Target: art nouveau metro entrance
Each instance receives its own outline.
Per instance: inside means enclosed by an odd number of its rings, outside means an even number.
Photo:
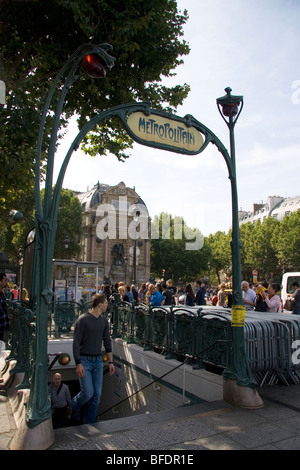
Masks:
[[[72,55],[59,72],[48,95],[41,122],[37,151],[35,182],[36,240],[35,244],[32,285],[31,309],[35,324],[35,334],[32,338],[34,355],[32,361],[34,365],[30,378],[31,388],[29,401],[27,405],[27,426],[32,429],[48,420],[51,414],[47,388],[47,326],[48,304],[52,298],[52,264],[57,222],[58,208],[64,176],[71,157],[89,131],[96,125],[112,118],[117,118],[134,141],[140,144],[150,147],[188,155],[196,155],[204,151],[209,144],[214,144],[225,160],[231,185],[232,201],[232,255],[233,289],[232,321],[233,333],[233,349],[232,363],[224,375],[227,401],[237,401],[245,407],[254,407],[261,406],[261,401],[255,390],[255,386],[245,353],[244,340],[244,328],[245,310],[242,299],[240,263],[240,243],[238,219],[238,204],[235,157],[234,128],[243,106],[243,96],[231,96],[231,88],[226,88],[226,95],[217,99],[217,105],[220,113],[229,128],[230,140],[230,156],[223,144],[213,132],[190,115],[182,117],[151,108],[151,103],[147,102],[123,104],[101,112],[88,122],[80,131],[69,148],[60,170],[55,186],[53,191],[53,172],[56,142],[64,101],[74,82],[78,77],[77,70],[79,66],[86,63],[85,59],[89,57],[89,64],[97,57],[101,59],[102,67],[111,68],[115,60],[108,53],[111,47],[107,44],[98,46],[88,44],[81,47]],[[60,93],[58,98],[48,153],[44,204],[42,207],[40,188],[40,169],[44,126],[49,109],[56,90]],[[87,74],[92,70],[84,68]]]

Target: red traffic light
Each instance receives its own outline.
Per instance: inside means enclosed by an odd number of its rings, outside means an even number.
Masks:
[[[91,76],[95,78],[104,78],[106,75],[106,70],[100,59],[97,55],[93,54],[89,54],[83,58],[81,62],[81,66],[86,73]]]

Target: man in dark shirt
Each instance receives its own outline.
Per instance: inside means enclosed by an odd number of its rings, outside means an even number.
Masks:
[[[102,315],[107,310],[108,302],[105,294],[95,294],[92,299],[92,308],[88,313],[80,316],[75,325],[73,344],[73,353],[76,366],[76,373],[79,379],[81,391],[73,398],[71,403],[74,417],[78,417],[81,407],[86,404],[85,416],[83,422],[84,424],[96,422],[97,412],[101,396],[103,377],[103,365],[101,352],[103,341],[109,363],[109,375],[113,375],[115,370],[113,362],[111,341],[108,322],[107,318]]]
[[[205,292],[205,288],[202,288],[201,283],[202,282],[198,280],[196,281],[195,282],[196,294],[195,301],[195,305],[205,305],[205,300],[204,296]]]
[[[293,294],[292,299],[294,302],[294,308],[293,313],[296,314],[300,315],[300,291],[298,281],[297,283],[296,281],[292,283],[291,286],[293,290]]]
[[[162,293],[165,298],[164,306],[165,305],[172,305],[173,303],[173,293],[169,288],[168,290],[167,285],[166,283],[162,283]]]

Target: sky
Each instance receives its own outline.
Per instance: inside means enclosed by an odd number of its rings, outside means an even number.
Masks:
[[[300,0],[177,0],[179,10],[188,9],[189,19],[185,25],[183,38],[190,44],[191,52],[176,70],[176,77],[163,79],[163,83],[170,86],[187,83],[192,87],[189,96],[177,110],[176,115],[183,117],[189,113],[216,134],[229,151],[229,131],[216,106],[216,99],[224,95],[226,86],[232,87],[232,95],[243,95],[244,106],[235,127],[236,165],[239,209],[249,211],[255,202],[267,202],[268,196],[294,197],[299,195],[300,125]],[[72,156],[65,175],[63,187],[84,192],[99,182],[115,186],[122,181],[129,187],[134,188],[143,200],[152,218],[165,211],[173,216],[182,216],[189,227],[199,229],[205,237],[220,230],[226,232],[231,228],[232,216],[231,188],[225,160],[212,143],[202,152],[194,157],[153,149],[135,143],[128,159],[122,164],[114,155],[90,157],[77,150]],[[73,123],[58,150],[55,161],[55,179],[65,155],[78,131]]]

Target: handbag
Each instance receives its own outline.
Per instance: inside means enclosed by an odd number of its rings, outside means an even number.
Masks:
[[[284,309],[289,311],[293,311],[294,307],[294,302],[290,299],[289,298],[285,301],[284,308]]]

